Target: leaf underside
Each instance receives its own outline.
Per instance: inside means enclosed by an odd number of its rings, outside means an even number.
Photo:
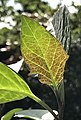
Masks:
[[[45,118],[49,118],[49,120],[54,120],[54,117],[47,111],[49,110],[37,109],[33,109],[31,110],[25,110],[17,112],[16,112],[15,116],[20,117],[18,116],[22,117],[21,116],[25,118],[30,118],[36,120],[45,120]],[[57,111],[53,110],[56,114],[57,116],[58,112]]]
[[[57,85],[62,81],[63,77],[65,64],[68,58],[68,56],[64,50],[60,42],[49,33],[46,29],[30,18],[24,15],[22,15],[22,23],[21,40],[21,50],[26,62],[30,66],[30,70],[31,74],[39,74],[40,76],[40,82],[44,83],[45,84],[58,86]]]

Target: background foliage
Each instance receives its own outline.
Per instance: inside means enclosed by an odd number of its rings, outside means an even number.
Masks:
[[[41,0],[33,0],[35,1],[29,0],[15,0],[15,3],[19,3],[22,7],[22,9],[18,8],[16,9],[12,6],[7,6],[7,4],[8,0],[1,0],[0,3],[0,22],[4,22],[8,24],[10,27],[10,29],[5,27],[4,26],[1,30],[0,28],[0,61],[5,62],[3,63],[9,64],[14,63],[21,59],[22,57],[20,49],[20,37],[21,17],[21,13],[26,11],[27,15],[41,23],[46,27],[47,25],[47,21],[57,10],[60,6],[58,5],[56,9],[53,9],[48,6],[48,3],[44,2],[41,2]],[[68,61],[66,66],[65,77],[64,82],[65,80],[65,109],[64,120],[80,120],[81,118],[81,97],[80,93],[81,89],[81,65],[81,6],[76,6],[73,4],[72,4],[77,10],[79,12],[70,15],[71,20],[72,38],[71,48],[70,53],[70,57]],[[24,63],[22,68],[19,72],[25,80],[30,86],[32,90],[35,94],[36,95],[42,99],[52,107],[57,109],[57,105],[55,97],[54,97],[52,92],[49,87],[40,83],[39,84],[38,78],[33,78],[33,76],[29,77],[27,77],[27,73],[29,72],[27,65]],[[23,107],[24,109],[33,108],[40,108],[40,106],[32,100],[27,98],[23,100],[15,102],[0,105],[0,116],[1,116],[8,111],[14,108],[19,107]],[[11,17],[14,22],[14,25],[10,24],[12,23],[8,21],[7,23],[6,19],[7,17]]]

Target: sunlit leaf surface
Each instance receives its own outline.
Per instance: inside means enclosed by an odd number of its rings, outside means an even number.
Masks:
[[[13,71],[5,65],[1,63],[0,64],[0,105],[2,103],[11,102],[9,101],[19,100],[24,98],[28,96],[31,96],[33,94],[30,89],[28,85],[24,82],[24,80]]]
[[[64,69],[67,58],[68,60],[68,56],[65,52],[60,42],[55,38],[48,32],[46,31],[44,27],[43,27],[33,20],[24,15],[22,15],[22,24],[21,41],[21,50],[27,64],[29,64],[30,68],[31,75],[32,74],[38,74],[40,75],[40,79],[39,80],[43,83],[50,85],[56,85],[56,86],[62,81],[63,77]]]

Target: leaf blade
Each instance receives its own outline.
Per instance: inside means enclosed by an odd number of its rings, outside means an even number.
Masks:
[[[54,28],[55,34],[57,39],[60,40],[60,41],[62,44],[66,52],[69,53],[70,49],[71,41],[71,33],[70,18],[70,14],[66,6],[65,5],[59,9],[54,15],[53,17],[52,24]]]
[[[22,17],[22,24],[21,41],[21,50],[24,57],[26,61],[29,65],[31,70],[31,74],[36,74],[36,73],[41,75],[41,79],[39,79],[41,82],[49,85],[54,84],[56,86],[57,86],[59,82],[63,79],[64,68],[66,60],[68,59],[68,55],[65,52],[60,42],[55,38],[41,26],[33,20],[24,15]]]
[[[28,85],[24,82],[24,80],[13,71],[5,65],[2,63],[0,63],[0,104],[16,100],[19,100],[24,98],[28,96],[33,94],[30,89]]]
[[[18,112],[17,111],[15,116],[18,116],[16,117],[21,116],[25,118],[29,118],[37,120],[46,120],[46,118],[50,118],[48,119],[51,120],[53,119],[54,120],[54,117],[47,111],[49,110],[37,109],[33,109],[29,110],[25,110]],[[58,112],[55,110],[52,111],[56,113],[57,116]]]
[[[2,120],[11,120],[12,116],[17,112],[21,111],[23,109],[19,108],[15,108],[17,109],[14,109],[6,113],[1,119]]]

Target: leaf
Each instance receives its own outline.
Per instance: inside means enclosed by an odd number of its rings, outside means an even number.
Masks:
[[[2,120],[11,120],[12,116],[17,112],[23,110],[21,108],[18,108],[14,109],[5,114],[1,119]]]
[[[39,74],[40,76],[40,82],[50,85],[52,85],[56,86],[62,81],[63,77],[64,70],[65,64],[68,58],[68,56],[64,50],[60,42],[49,33],[45,28],[40,25],[35,21],[30,18],[29,19],[26,15],[22,15],[22,24],[21,41],[21,50],[27,64],[29,64],[30,68],[31,74]]]
[[[17,112],[16,111],[15,117],[19,117],[30,118],[36,120],[47,120],[48,117],[49,119],[50,120],[54,120],[54,116],[47,111],[49,110],[47,110],[33,109],[31,110],[25,110]],[[58,112],[54,110],[52,111],[56,113],[57,116]]]
[[[28,96],[29,97],[34,100],[46,109],[54,116],[58,119],[56,115],[50,107],[40,99],[32,93],[32,92],[29,87],[20,76],[19,76],[13,71],[5,65],[0,62],[0,104],[5,103],[12,101],[19,100],[24,98]]]
[[[24,80],[13,71],[5,65],[1,63],[0,64],[0,104],[16,100],[19,100],[24,98],[28,96],[32,96],[33,94],[30,89],[28,85],[24,82]]]
[[[32,93],[32,92],[29,87],[21,77],[19,76],[13,71],[5,65],[4,64],[0,62],[0,104],[5,103],[12,101],[19,100],[24,98],[28,96],[29,97],[34,100],[46,109],[54,116],[55,116],[55,118],[57,117],[50,107],[40,99]]]
[[[56,13],[57,14],[54,14],[52,22],[54,29],[56,37],[62,44],[66,52],[69,53],[71,42],[71,32],[70,19],[70,15],[68,10],[66,6],[65,5],[59,9]]]

